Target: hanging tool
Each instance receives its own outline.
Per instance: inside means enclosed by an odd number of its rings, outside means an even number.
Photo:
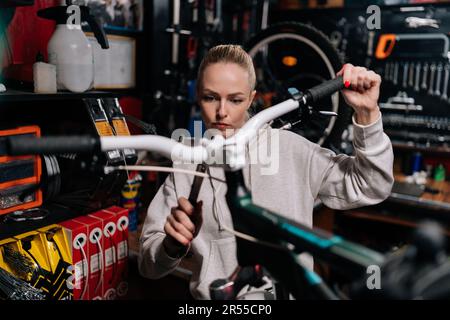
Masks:
[[[172,33],[172,55],[171,60],[173,65],[177,65],[179,57],[179,35],[191,35],[191,31],[181,29],[180,22],[180,10],[181,12],[180,0],[173,0],[173,16],[172,27],[166,28],[166,32]]]
[[[429,67],[427,62],[426,61],[423,67],[423,75],[421,87],[422,90],[426,90],[427,88],[427,83],[428,71]]]
[[[434,93],[434,89],[433,91],[434,86],[435,76],[436,68],[436,64],[434,63],[433,62],[430,66],[430,80],[428,90],[428,95],[433,95]]]
[[[403,76],[402,87],[405,88],[407,87],[408,72],[409,68],[409,64],[408,62],[404,62],[403,65]]]
[[[400,63],[396,62],[394,64],[394,71],[393,80],[393,84],[396,85],[398,84],[398,74],[399,64]]]
[[[434,93],[437,97],[441,96],[441,79],[442,75],[443,67],[442,63],[439,63],[436,70],[437,74],[436,83],[436,87]]]
[[[385,64],[384,75],[384,80],[387,81],[389,80],[390,70],[390,64],[389,62]]]
[[[411,62],[409,68],[409,73],[408,86],[411,88],[413,88],[414,84],[414,73],[415,67],[414,62]]]
[[[420,89],[420,78],[421,64],[420,62],[416,64],[415,69],[415,80],[414,91],[418,92]]]
[[[197,202],[197,200],[200,190],[203,181],[203,177],[197,176],[195,176],[192,184],[188,200],[194,207]],[[207,169],[207,165],[205,164],[198,164],[196,170],[198,172],[204,173]]]
[[[408,17],[406,18],[405,19],[405,23],[408,28],[430,27],[437,29],[439,29],[439,25],[437,20],[429,18],[412,17]]]
[[[449,64],[446,64],[444,68],[444,80],[443,89],[443,93],[441,97],[441,101],[442,100],[446,101],[448,97],[447,95],[448,89],[449,78],[450,70],[449,72],[450,66]]]

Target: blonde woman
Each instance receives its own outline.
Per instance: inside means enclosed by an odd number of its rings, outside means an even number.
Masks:
[[[346,64],[336,75],[342,75],[347,87],[342,93],[348,105],[354,109],[353,123],[355,156],[338,155],[291,132],[265,128],[269,134],[278,136],[278,172],[273,175],[261,174],[261,165],[248,163],[243,171],[245,182],[252,193],[253,200],[256,204],[312,227],[312,220],[314,201],[318,198],[330,208],[345,209],[375,204],[382,201],[389,195],[393,182],[393,153],[390,139],[384,134],[378,102],[381,79],[379,75],[364,68]],[[209,299],[209,284],[216,279],[228,277],[237,266],[235,237],[223,228],[232,228],[231,216],[225,200],[226,184],[219,179],[224,179],[223,168],[211,167],[211,175],[216,178],[203,183],[198,203],[191,203],[187,200],[194,177],[176,173],[168,177],[149,206],[140,241],[139,269],[142,275],[153,279],[160,278],[172,272],[183,258],[190,259],[193,267],[190,288],[193,297],[197,299]],[[255,72],[251,58],[241,47],[233,45],[220,45],[209,50],[199,69],[197,95],[203,118],[207,128],[219,130],[227,137],[244,125],[248,118],[248,110],[255,95]],[[312,260],[302,256],[303,263],[312,269]],[[259,144],[259,139],[249,141],[249,150]]]

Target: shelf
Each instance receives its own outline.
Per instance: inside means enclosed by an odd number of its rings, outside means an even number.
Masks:
[[[425,192],[419,197],[408,194],[398,193],[392,192],[386,201],[389,202],[424,210],[431,211],[450,213],[450,182],[446,181],[438,182],[428,178],[427,185],[429,187],[440,191],[436,194],[432,194],[428,192]],[[405,182],[406,177],[402,174],[394,174],[396,182]]]
[[[430,146],[432,147],[420,146],[411,145],[404,143],[397,143],[393,142],[392,144],[394,149],[409,151],[418,151],[426,153],[434,153],[439,154],[450,155],[450,148],[448,147],[436,147]]]
[[[418,227],[419,223],[418,221],[409,220],[404,218],[401,218],[393,216],[380,215],[379,213],[375,213],[366,211],[356,210],[353,210],[342,213],[347,217],[378,222],[387,224],[391,224],[415,229]],[[447,229],[445,229],[444,232],[447,237],[450,237],[450,231]]]
[[[0,104],[7,102],[37,101],[60,100],[73,100],[85,98],[99,98],[118,97],[126,95],[129,91],[90,91],[82,93],[63,92],[59,92],[54,94],[39,94],[29,91],[25,91],[9,89],[5,92],[0,94]]]
[[[10,222],[4,222],[4,216],[0,216],[0,240],[12,237],[31,231],[54,224],[57,224],[63,221],[69,220],[85,214],[74,210],[73,211],[54,204],[48,204],[50,205],[41,206],[49,211],[49,215],[41,220],[32,221]]]

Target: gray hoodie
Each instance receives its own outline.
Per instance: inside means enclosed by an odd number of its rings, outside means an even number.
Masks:
[[[391,142],[383,130],[381,117],[374,123],[367,126],[357,125],[353,119],[355,156],[338,155],[291,132],[268,128],[249,143],[247,150],[247,158],[252,160],[243,170],[245,183],[252,193],[253,203],[312,227],[314,199],[319,199],[327,206],[334,209],[347,209],[379,203],[389,196],[393,182],[393,154]],[[210,299],[208,285],[216,279],[229,277],[237,266],[235,237],[220,226],[232,227],[231,216],[225,198],[227,187],[221,180],[225,179],[223,169],[218,167],[210,167],[210,174],[217,179],[205,179],[199,195],[199,200],[203,200],[203,225],[197,237],[191,242],[189,258],[193,267],[190,288],[192,295],[197,299]],[[178,197],[188,197],[193,179],[191,175],[175,173],[170,175],[159,190],[149,207],[140,239],[139,269],[143,276],[154,279],[160,278],[172,272],[183,258],[176,259],[167,255],[162,244],[165,235],[164,225],[172,207],[176,207]],[[253,159],[254,151],[258,146],[270,144],[279,140],[276,150],[276,165],[271,165],[275,160]],[[307,267],[312,268],[312,258],[303,255],[302,260]],[[181,167],[195,170],[195,164],[185,164]],[[268,174],[274,167],[277,174]]]

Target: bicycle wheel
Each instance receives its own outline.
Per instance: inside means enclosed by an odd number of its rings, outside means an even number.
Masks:
[[[288,87],[294,87],[302,91],[335,77],[336,72],[343,66],[338,53],[331,43],[323,33],[311,26],[295,22],[286,22],[274,25],[264,30],[249,41],[245,48],[254,61],[257,79],[257,97],[254,102],[254,109],[259,110],[275,104],[288,98]],[[313,142],[326,146],[337,146],[341,139],[342,133],[349,123],[351,111],[346,105],[342,96],[337,93],[318,103],[314,108],[318,110],[332,111],[339,113],[337,117],[318,116],[312,117],[306,122],[292,128],[292,130]],[[287,121],[293,122],[299,113],[294,112],[281,119],[281,123],[273,125],[277,127]]]

